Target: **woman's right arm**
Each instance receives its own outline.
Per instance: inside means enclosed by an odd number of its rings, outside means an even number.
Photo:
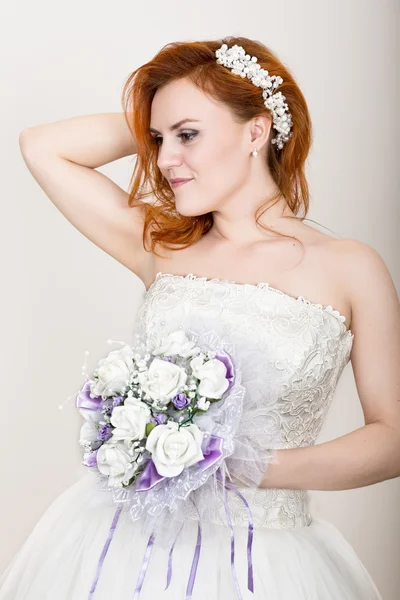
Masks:
[[[137,275],[143,280],[148,279],[147,275],[150,264],[151,253],[145,251],[142,242],[144,215],[143,206],[129,207],[128,202],[129,195],[112,180],[100,172],[96,168],[123,157],[136,154],[136,145],[125,119],[124,113],[104,113],[80,116],[28,128],[21,132],[19,140],[21,152],[28,169],[49,198],[71,224],[75,227],[87,238]]]

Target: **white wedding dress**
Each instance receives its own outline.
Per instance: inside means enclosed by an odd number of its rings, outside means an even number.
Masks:
[[[349,360],[354,334],[346,328],[345,317],[332,307],[309,302],[303,297],[295,298],[265,283],[247,284],[195,276],[158,273],[140,307],[135,330],[152,340],[179,328],[201,331],[212,330],[235,345],[244,362],[242,382],[246,389],[245,406],[254,420],[266,418],[266,427],[275,428],[276,449],[295,448],[314,444],[326,416],[342,371]],[[166,588],[169,550],[154,543],[150,556],[144,560],[148,537],[141,534],[139,521],[134,521],[122,510],[118,522],[115,516],[116,507],[105,493],[97,490],[94,478],[82,464],[82,476],[59,496],[42,516],[0,580],[0,600],[174,600],[185,600],[198,534],[198,522],[195,517],[188,519],[174,547],[170,585]],[[248,513],[242,499],[228,491],[235,546],[234,562],[239,590],[235,586],[231,563],[231,533],[223,508],[215,511],[211,533],[203,531],[192,599],[197,600],[380,600],[381,596],[367,570],[343,535],[330,522],[310,515],[308,490],[245,488],[239,490],[248,501],[254,523],[252,555],[254,593],[248,590]],[[138,579],[147,559],[147,571],[139,593]],[[265,415],[274,398],[274,410]]]

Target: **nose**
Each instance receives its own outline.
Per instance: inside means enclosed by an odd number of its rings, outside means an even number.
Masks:
[[[160,146],[158,150],[157,165],[161,171],[168,172],[168,170],[182,165],[182,157],[180,153],[175,151],[177,150],[164,142]]]

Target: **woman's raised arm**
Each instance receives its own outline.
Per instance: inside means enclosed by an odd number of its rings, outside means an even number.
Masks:
[[[21,132],[19,140],[21,152],[28,169],[51,201],[69,221],[76,228],[91,241],[144,280],[148,269],[151,254],[144,250],[142,242],[144,211],[143,205],[136,207],[129,207],[128,202],[129,194],[109,178],[95,168],[136,152],[136,145],[125,119],[125,113],[103,113],[76,117],[27,128]]]

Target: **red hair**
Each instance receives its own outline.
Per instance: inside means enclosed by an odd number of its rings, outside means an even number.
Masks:
[[[295,216],[303,209],[303,217],[290,217],[303,220],[309,210],[309,190],[304,170],[312,139],[312,126],[308,109],[304,96],[289,70],[272,51],[260,42],[243,37],[228,37],[211,41],[175,42],[166,45],[149,61],[131,73],[125,83],[122,94],[122,102],[126,120],[137,146],[137,157],[130,183],[129,206],[143,204],[146,210],[143,237],[144,248],[147,231],[151,227],[151,249],[154,253],[156,244],[175,250],[190,246],[211,229],[213,222],[212,212],[193,217],[183,216],[176,211],[173,191],[157,165],[158,146],[153,143],[149,131],[152,99],[159,88],[175,80],[186,78],[216,100],[224,103],[230,110],[236,122],[245,123],[257,116],[268,114],[272,118],[269,110],[265,107],[261,88],[255,86],[249,79],[240,77],[216,62],[215,52],[224,42],[229,46],[236,44],[244,47],[246,53],[256,56],[261,67],[269,72],[269,76],[282,76],[283,82],[278,88],[286,98],[292,118],[292,137],[286,142],[281,150],[274,144],[269,143],[267,155],[268,168],[279,191],[267,202],[278,201],[282,195]],[[142,199],[152,194],[157,201],[141,203]],[[276,133],[272,126],[269,141]],[[147,182],[151,190],[143,189]],[[264,204],[258,210],[263,212]]]

